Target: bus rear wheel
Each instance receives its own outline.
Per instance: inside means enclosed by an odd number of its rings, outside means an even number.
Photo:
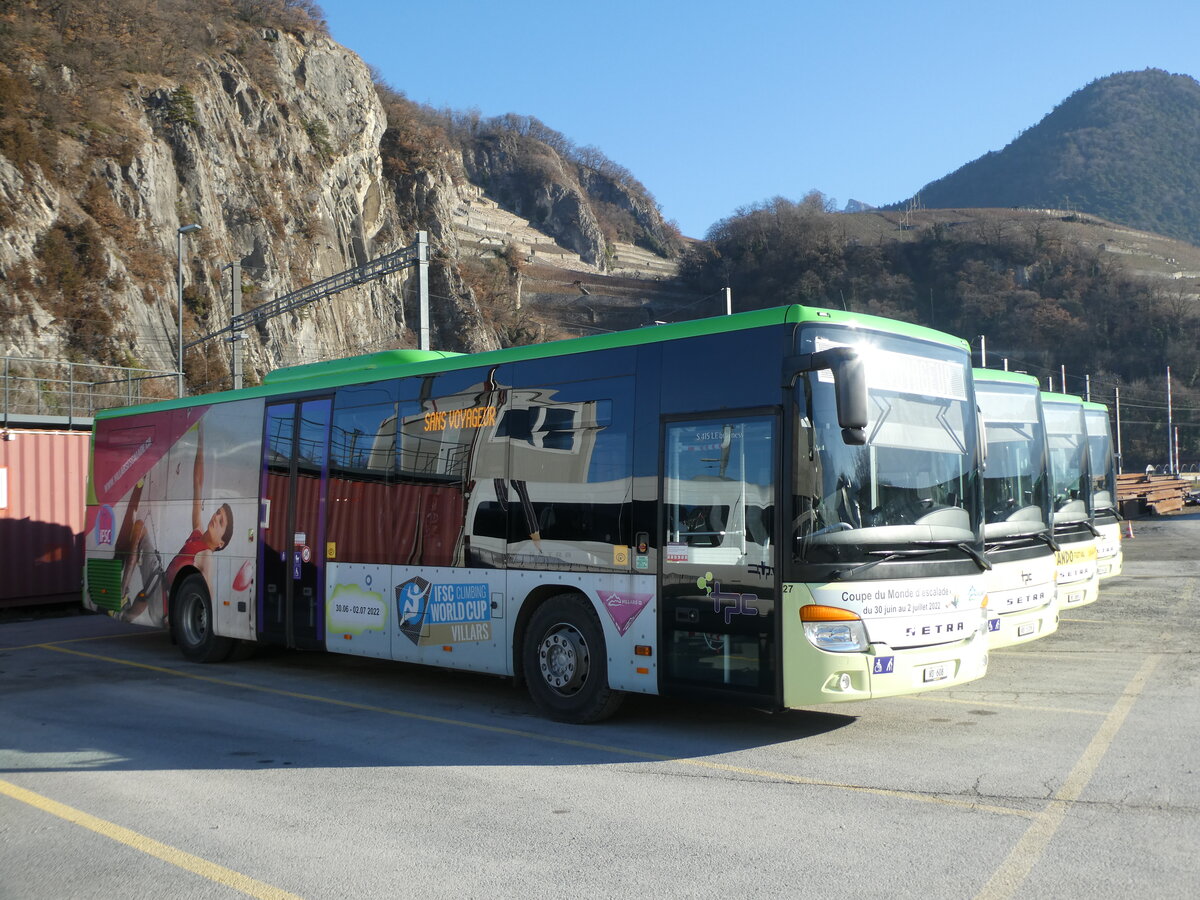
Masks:
[[[598,722],[612,715],[623,700],[623,694],[610,688],[607,681],[607,657],[602,628],[593,608],[579,596],[561,595],[550,599],[535,611],[526,631],[522,649],[524,674],[530,696],[542,712],[555,720],[577,724]]]
[[[172,605],[171,626],[174,637],[184,657],[195,662],[210,663],[221,662],[229,657],[234,648],[233,639],[216,635],[211,599],[203,576],[197,573],[186,577],[177,591]]]

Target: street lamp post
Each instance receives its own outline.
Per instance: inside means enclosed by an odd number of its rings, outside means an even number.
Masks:
[[[182,254],[183,236],[200,231],[202,227],[198,224],[181,225],[177,230],[177,301],[178,305],[177,314],[177,397],[184,397],[184,370],[183,366],[184,356],[183,333],[183,273]]]

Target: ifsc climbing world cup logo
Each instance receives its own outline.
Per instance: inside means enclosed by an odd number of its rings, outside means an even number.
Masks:
[[[115,514],[113,508],[107,504],[100,507],[95,521],[95,543],[99,546],[112,546],[115,541]]]
[[[432,584],[419,576],[410,579],[395,588],[399,627],[400,631],[415,644],[419,643],[429,606]]]

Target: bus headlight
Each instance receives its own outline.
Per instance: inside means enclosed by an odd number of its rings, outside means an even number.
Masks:
[[[856,613],[842,608],[810,604],[801,607],[799,611],[805,635],[812,645],[820,649],[832,652],[864,652],[870,647],[864,623]]]

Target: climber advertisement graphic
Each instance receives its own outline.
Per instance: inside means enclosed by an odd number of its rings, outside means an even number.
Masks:
[[[163,623],[170,590],[177,581],[193,570],[202,576],[210,596],[231,599],[213,610],[221,618],[227,612],[241,614],[239,625],[246,638],[252,635],[249,611],[253,586],[254,532],[252,526],[258,486],[258,446],[255,436],[261,417],[261,405],[198,406],[100,422],[94,440],[87,528],[88,570],[88,598],[91,603],[127,621],[158,626]]]

